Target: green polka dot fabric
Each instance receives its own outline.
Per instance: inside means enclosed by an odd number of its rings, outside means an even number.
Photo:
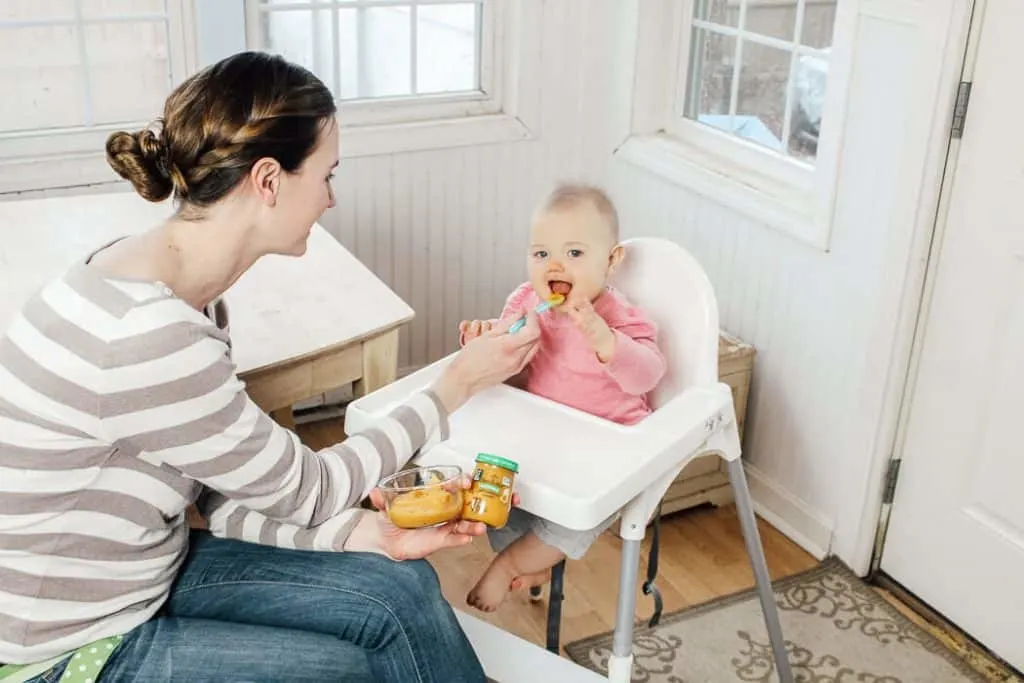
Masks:
[[[71,657],[63,674],[60,679],[61,683],[97,683],[101,672],[104,665],[119,643],[123,640],[123,636],[117,635],[92,643],[77,650]]]
[[[67,658],[68,663],[60,679],[61,683],[97,683],[103,667],[117,646],[123,639],[123,635],[115,635],[83,646],[69,655],[63,655],[41,662],[26,665],[0,664],[0,683],[23,683],[52,670]]]

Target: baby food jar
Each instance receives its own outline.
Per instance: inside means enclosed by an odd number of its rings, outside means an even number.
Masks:
[[[472,486],[466,495],[462,515],[463,519],[482,522],[492,528],[503,528],[507,522],[511,508],[513,487],[519,465],[514,461],[487,453],[480,453],[476,458]]]

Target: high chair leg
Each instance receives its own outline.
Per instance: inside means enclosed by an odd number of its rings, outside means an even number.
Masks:
[[[555,654],[560,654],[560,632],[561,604],[563,600],[565,561],[564,559],[552,568],[549,595],[547,633],[547,649]]]
[[[761,541],[758,530],[746,477],[741,460],[737,458],[728,463],[729,475],[734,492],[737,509],[748,554],[755,576],[757,588],[779,676],[780,683],[793,683],[793,676],[787,655],[778,610],[776,605]]]
[[[620,580],[615,630],[613,637],[612,654],[608,663],[608,679],[617,683],[627,683],[631,680],[633,625],[636,603],[636,588],[638,579],[641,545],[641,540],[624,538],[621,557]]]

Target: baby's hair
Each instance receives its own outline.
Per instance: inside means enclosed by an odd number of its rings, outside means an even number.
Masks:
[[[612,201],[606,192],[600,188],[592,185],[563,183],[559,185],[546,199],[538,210],[542,212],[573,208],[588,203],[595,208],[608,225],[612,238],[616,244],[619,240],[619,221],[617,211]]]

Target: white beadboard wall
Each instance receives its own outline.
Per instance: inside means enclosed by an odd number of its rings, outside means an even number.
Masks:
[[[892,369],[913,239],[917,201],[938,187],[936,145],[928,148],[930,124],[944,115],[952,93],[936,89],[949,51],[941,36],[905,19],[924,6],[914,0],[897,0],[897,13],[886,17],[885,3],[864,1],[865,16],[858,16],[857,55],[852,69],[842,162],[830,252],[815,249],[723,206],[612,158],[627,131],[628,89],[621,82],[622,6],[607,0],[562,0],[544,3],[541,47],[545,66],[541,92],[542,121],[534,141],[346,160],[337,180],[338,208],[323,218],[324,225],[414,307],[418,315],[401,342],[400,366],[419,366],[456,349],[456,326],[460,319],[495,315],[508,291],[524,278],[524,247],[532,206],[557,179],[584,179],[606,184],[620,207],[625,235],[659,235],[680,242],[700,258],[717,289],[723,327],[756,346],[758,352],[748,415],[745,448],[752,488],[763,515],[817,556],[834,551],[863,571],[869,555],[870,530],[862,520],[879,480],[870,463],[885,415],[886,390]],[[943,0],[943,12],[963,1]],[[921,124],[908,133],[904,120]]]
[[[403,297],[416,310],[416,318],[402,339],[399,364],[403,367],[422,365],[457,348],[457,323],[464,318],[492,316],[499,312],[505,296],[525,278],[526,244],[531,210],[558,179],[603,181],[614,140],[608,92],[609,74],[616,70],[613,46],[620,37],[613,3],[582,0],[544,2],[541,47],[544,57],[543,80],[540,86],[542,112],[534,140],[344,160],[336,177],[337,208],[327,213],[320,222]]]
[[[847,0],[859,9],[830,252],[815,249],[724,206],[614,158],[614,151],[628,134],[631,80],[628,0],[545,0],[539,34],[544,69],[539,89],[541,119],[530,141],[347,159],[341,164],[335,186],[338,203],[320,222],[415,309],[417,317],[403,334],[399,365],[415,368],[456,349],[458,320],[495,315],[508,292],[525,277],[525,244],[532,207],[558,179],[604,183],[620,207],[624,236],[657,235],[682,243],[703,263],[716,289],[723,327],[758,348],[744,446],[755,500],[762,515],[816,555],[833,552],[863,573],[869,561],[880,476],[871,454],[882,448],[894,421],[891,386],[900,382],[900,347],[908,345],[906,321],[914,316],[913,291],[926,266],[928,213],[941,177],[946,130],[941,127],[952,107],[970,0]],[[123,182],[42,194],[129,190]]]
[[[705,267],[716,289],[723,326],[757,348],[744,445],[752,491],[761,513],[814,554],[835,553],[860,572],[867,571],[880,499],[881,470],[875,454],[888,456],[901,384],[942,174],[950,120],[970,14],[967,0],[865,2],[855,5],[847,105],[829,252],[816,249],[631,165],[613,161],[610,182],[628,234],[659,235],[685,245]]]

